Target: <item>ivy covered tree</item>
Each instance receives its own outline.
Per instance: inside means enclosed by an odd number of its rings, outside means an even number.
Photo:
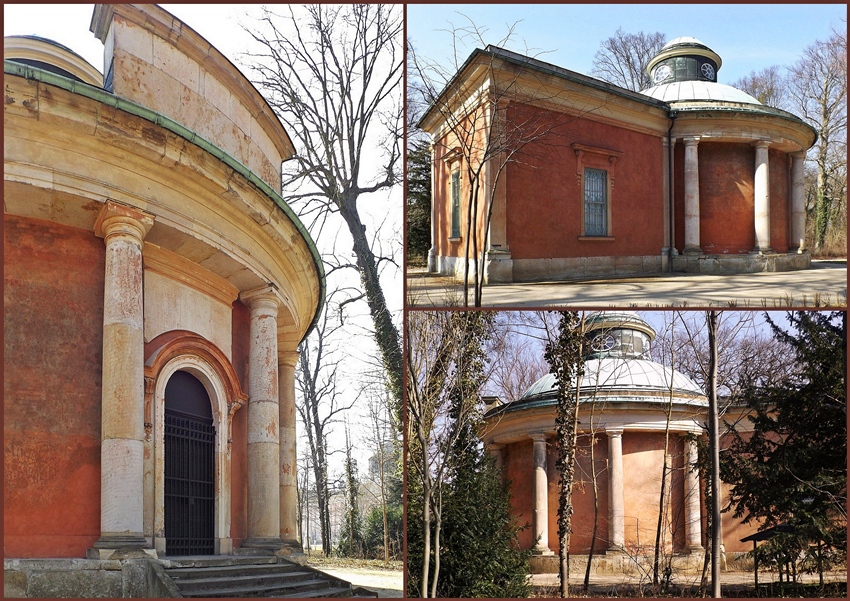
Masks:
[[[846,314],[842,312],[824,313],[803,311],[788,314],[790,329],[786,330],[767,317],[775,338],[794,358],[793,366],[785,373],[779,373],[770,381],[763,380],[743,389],[741,399],[752,412],[750,419],[753,432],[749,436],[733,431],[733,444],[723,455],[721,466],[723,480],[732,485],[730,506],[736,518],[744,517],[744,522],[761,521],[761,530],[786,523],[795,529],[793,533],[783,535],[783,546],[804,551],[809,570],[822,572],[832,563],[846,560],[846,476],[847,472],[846,389]]]
[[[572,492],[574,481],[578,418],[578,402],[580,395],[580,384],[583,372],[582,351],[584,331],[582,322],[576,311],[565,311],[560,314],[557,334],[547,342],[544,355],[555,378],[557,389],[556,433],[558,452],[558,458],[556,464],[560,478],[559,487],[558,522],[560,592],[562,598],[569,597],[569,548],[572,529]]]
[[[344,519],[341,527],[340,536],[337,548],[337,555],[342,556],[359,558],[365,555],[362,520],[359,507],[359,490],[360,484],[357,478],[357,471],[356,462],[352,456],[352,446],[350,442],[348,430],[346,431],[345,487],[346,491]]]

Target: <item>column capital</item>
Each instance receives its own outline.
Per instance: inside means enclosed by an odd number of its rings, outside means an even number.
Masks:
[[[537,431],[535,432],[529,432],[528,436],[535,442],[547,442],[547,436],[545,431]]]
[[[700,140],[700,136],[689,136],[681,138],[686,147],[691,146],[697,146]]]
[[[799,161],[804,161],[806,157],[807,152],[800,150],[802,151],[789,152],[788,155],[793,159]]]
[[[121,234],[130,236],[141,242],[154,224],[154,216],[129,206],[116,203],[112,201],[107,201],[100,211],[94,225],[94,229],[96,236],[106,239],[114,235]]]
[[[278,355],[278,362],[279,366],[284,366],[289,367],[294,369],[300,357],[300,353],[296,350],[279,350]]]
[[[262,287],[239,293],[239,299],[246,304],[252,309],[264,306],[276,309],[282,304],[282,300],[275,284],[270,283]]]
[[[756,148],[767,148],[773,143],[769,140],[757,140],[753,142],[752,141],[751,145]]]
[[[605,428],[606,435],[617,437],[622,437],[624,429],[621,425],[620,427]]]

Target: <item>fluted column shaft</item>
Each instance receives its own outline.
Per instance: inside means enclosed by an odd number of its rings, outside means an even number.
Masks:
[[[754,202],[755,252],[770,252],[770,206],[769,183],[769,170],[768,151],[769,141],[760,141],[755,144]]]
[[[532,434],[533,444],[534,490],[534,512],[533,516],[534,534],[539,539],[534,550],[534,554],[551,555],[553,551],[549,550],[548,533],[548,487],[547,464],[547,448],[545,434]]]
[[[277,317],[279,302],[273,288],[267,287],[240,296],[250,309],[250,328],[248,394],[248,460],[247,539],[242,546],[277,550],[281,547],[280,530],[280,455]]]
[[[297,496],[297,441],[295,407],[295,369],[300,354],[296,351],[281,351],[279,358],[279,380],[280,450],[280,536],[285,545],[293,551],[301,552],[302,548],[298,539]]]
[[[113,549],[139,549],[147,547],[143,532],[144,512],[144,334],[142,246],[144,238],[153,224],[153,217],[130,207],[108,202],[99,215],[95,227],[96,234],[104,238],[105,246],[103,328],[101,454],[101,536],[89,553],[90,557],[107,558]]]
[[[698,146],[699,138],[684,138],[685,153],[684,178],[684,200],[685,241],[684,253],[690,253],[701,254],[700,241],[700,215],[699,182]]]
[[[805,189],[804,172],[805,152],[791,153],[792,161],[792,166],[791,175],[792,179],[791,202],[791,251],[805,252]]]
[[[701,515],[699,480],[699,473],[695,470],[698,458],[696,443],[686,438],[684,442],[685,452],[685,473],[684,484],[686,531],[686,546],[690,551],[702,550]]]
[[[622,430],[608,430],[609,479],[609,550],[615,551],[624,549],[624,486],[623,477]]]

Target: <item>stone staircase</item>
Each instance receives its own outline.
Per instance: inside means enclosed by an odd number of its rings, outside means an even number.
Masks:
[[[343,597],[377,597],[375,593],[366,589],[352,587],[350,583],[319,571],[281,558],[271,557],[245,557],[227,556],[223,557],[188,557],[162,560],[162,571],[158,570],[163,585],[176,597],[190,598],[195,597],[272,597],[276,598]]]

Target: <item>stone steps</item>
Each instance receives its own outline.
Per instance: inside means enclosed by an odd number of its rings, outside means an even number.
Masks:
[[[309,567],[301,566],[285,559],[273,557],[230,557],[191,558],[176,558],[163,561],[164,572],[168,576],[184,598],[235,597],[375,597],[373,592],[362,589],[353,589],[349,583]]]

